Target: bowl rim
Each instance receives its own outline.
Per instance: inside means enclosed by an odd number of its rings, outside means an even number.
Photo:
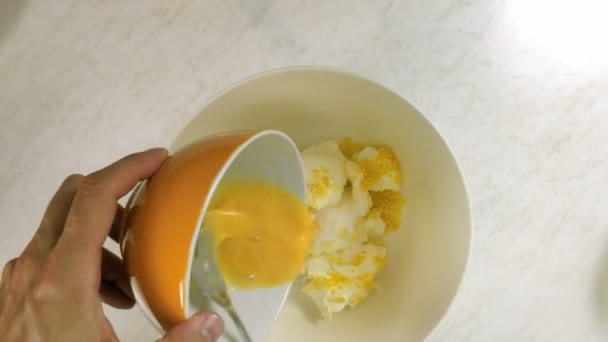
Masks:
[[[169,139],[171,145],[169,150],[174,150],[176,141],[193,120],[215,101],[229,93],[251,82],[278,74],[296,72],[319,72],[333,74],[342,77],[347,77],[368,83],[398,98],[413,109],[429,126],[436,134],[447,150],[450,158],[455,166],[458,178],[462,183],[468,223],[468,237],[466,254],[463,269],[456,284],[455,292],[448,302],[445,310],[426,335],[425,339],[433,335],[437,328],[444,323],[448,314],[455,310],[453,305],[457,297],[461,294],[465,278],[470,276],[471,262],[473,258],[475,235],[473,212],[471,204],[471,196],[468,184],[463,172],[462,167],[456,158],[454,150],[442,132],[419,108],[397,92],[374,80],[339,67],[309,64],[296,65],[280,67],[254,73],[231,83],[219,91],[213,94],[206,99],[190,113],[185,122]]]

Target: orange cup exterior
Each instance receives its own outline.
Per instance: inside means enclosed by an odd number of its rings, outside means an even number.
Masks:
[[[196,232],[202,209],[210,194],[210,189],[215,179],[236,149],[251,138],[257,132],[251,131],[238,131],[206,137],[180,150],[166,160],[152,177],[135,190],[127,205],[121,240],[123,256],[129,275],[137,281],[138,286],[152,313],[165,331],[185,320],[186,290],[186,283],[192,240]]]

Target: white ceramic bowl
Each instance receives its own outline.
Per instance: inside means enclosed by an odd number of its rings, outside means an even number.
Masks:
[[[406,198],[404,225],[388,237],[388,262],[379,279],[379,287],[356,309],[337,314],[330,320],[322,321],[311,302],[293,290],[273,327],[269,342],[350,341],[420,341],[438,324],[454,298],[462,279],[468,259],[472,236],[472,224],[468,197],[463,177],[456,161],[446,142],[428,120],[404,99],[381,85],[348,73],[319,67],[297,67],[267,72],[247,79],[225,90],[211,100],[175,139],[174,148],[179,148],[203,136],[218,132],[239,129],[275,129],[287,133],[301,150],[327,137],[337,139],[347,136],[370,143],[385,144],[391,147],[399,158],[404,174],[403,190]]]

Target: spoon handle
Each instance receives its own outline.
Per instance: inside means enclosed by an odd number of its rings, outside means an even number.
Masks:
[[[238,330],[243,342],[252,342],[252,341],[241,320],[232,307],[233,306],[228,306],[230,307],[224,307],[230,317],[233,321]]]

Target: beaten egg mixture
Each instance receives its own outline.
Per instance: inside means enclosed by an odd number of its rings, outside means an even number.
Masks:
[[[289,192],[267,184],[256,182],[233,182],[222,186],[217,192],[205,217],[206,224],[214,231],[214,242],[218,266],[228,284],[233,287],[242,288],[270,287],[291,281],[299,274],[317,229],[305,204]]]
[[[324,318],[330,318],[333,313],[339,312],[348,307],[354,307],[363,301],[375,286],[377,276],[384,266],[387,259],[384,235],[400,227],[404,199],[400,191],[402,175],[398,161],[391,149],[386,146],[375,146],[354,142],[349,138],[345,138],[339,144],[333,141],[324,141],[302,152],[302,156],[307,182],[307,195],[308,205],[314,214],[314,219],[319,229],[318,233],[310,249],[303,271],[304,291],[315,302]]]

